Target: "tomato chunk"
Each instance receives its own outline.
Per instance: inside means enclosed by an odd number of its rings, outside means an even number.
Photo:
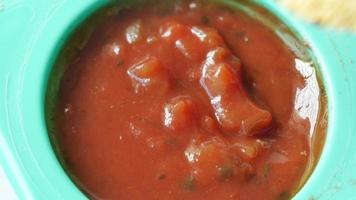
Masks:
[[[185,26],[180,23],[176,21],[168,21],[160,27],[160,34],[162,38],[166,41],[174,43],[176,49],[180,51],[185,57],[191,60],[201,62],[202,59],[204,59],[205,53],[214,48],[218,46],[224,46],[224,42],[222,38],[216,30],[211,28],[206,27],[190,26]]]
[[[232,161],[225,143],[221,138],[217,137],[213,137],[213,138],[207,141],[199,143],[199,141],[192,140],[192,142],[185,151],[186,158],[192,166],[192,174],[195,180],[198,185],[207,185],[212,182],[219,178],[219,174],[218,167],[225,163],[229,163]]]
[[[198,186],[205,186],[216,181],[226,181],[234,178],[243,179],[251,173],[253,169],[247,162],[242,162],[239,157],[235,152],[230,150],[231,145],[219,136],[214,136],[205,141],[193,140],[190,144],[185,151],[186,158],[192,167],[192,175],[195,181]]]
[[[181,37],[185,35],[188,31],[187,27],[180,23],[176,21],[169,21],[161,25],[159,32],[160,30],[160,36],[164,39],[168,41],[175,41],[176,39]]]
[[[213,118],[207,115],[205,116],[203,116],[201,120],[201,125],[202,129],[208,132],[209,133],[215,134],[220,132],[217,124]]]
[[[218,32],[214,29],[206,27],[200,27],[194,26],[190,29],[194,36],[195,36],[206,46],[210,48],[224,45],[224,42],[222,38]]]
[[[127,71],[127,73],[131,79],[133,87],[136,93],[147,90],[151,88],[150,92],[151,91],[166,91],[169,87],[169,80],[168,75],[165,68],[163,67],[158,59],[153,57],[154,58],[147,58],[140,62],[130,67]]]
[[[236,153],[239,157],[247,161],[251,161],[258,156],[263,149],[264,148],[263,143],[262,141],[258,139],[246,138],[239,138],[231,141],[231,145],[230,146],[232,151]]]
[[[193,102],[189,96],[180,96],[172,99],[164,106],[164,115],[163,120],[164,126],[172,130],[181,130],[186,129],[194,124],[194,117],[195,107]]]
[[[226,49],[220,47],[208,53],[206,60],[204,64],[200,81],[201,85],[209,96],[211,104],[215,112],[215,115],[222,128],[227,131],[236,132],[247,135],[254,135],[264,131],[270,127],[272,120],[271,114],[267,111],[259,107],[251,100],[250,100],[243,87],[241,79],[240,65]]]

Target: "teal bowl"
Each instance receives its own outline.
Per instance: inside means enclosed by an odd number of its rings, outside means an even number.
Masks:
[[[34,0],[30,1],[22,0],[0,0],[0,150],[0,163],[6,174],[19,199],[87,199],[73,183],[62,168],[54,153],[47,133],[45,119],[45,96],[48,78],[55,59],[69,34],[85,19],[95,11],[113,0],[88,0],[78,1],[56,0]],[[293,198],[297,200],[316,199],[324,200],[331,199],[356,199],[356,108],[354,104],[356,100],[356,35],[349,33],[340,33],[322,29],[296,20],[276,5],[274,1],[266,0],[261,0],[256,2],[265,7],[277,16],[289,27],[308,43],[319,65],[320,75],[327,94],[328,106],[328,126],[326,140],[320,159],[314,171],[303,187]],[[233,4],[232,0],[228,1]]]

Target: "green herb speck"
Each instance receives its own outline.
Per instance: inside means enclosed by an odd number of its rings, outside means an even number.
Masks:
[[[190,191],[194,191],[195,189],[195,184],[194,177],[191,175],[188,176],[183,180],[182,185],[183,190]]]
[[[226,164],[224,165],[223,165],[219,167],[218,168],[218,172],[221,179],[225,181],[233,177],[234,173],[234,168],[232,164]]]
[[[234,34],[238,37],[243,37],[245,34],[245,32],[243,31],[239,31]]]
[[[289,200],[291,195],[290,194],[288,191],[283,191],[285,192],[281,192],[277,197],[275,200]]]
[[[207,25],[205,24],[209,24],[210,20],[207,16],[203,16],[201,19],[201,23]]]
[[[124,60],[120,59],[117,63],[117,66],[120,67],[123,65],[124,65],[125,61],[124,63]]]
[[[161,174],[158,176],[158,180],[163,180],[167,177],[166,176],[165,174]]]
[[[262,176],[265,178],[267,178],[269,174],[271,168],[270,164],[265,164],[262,169]]]

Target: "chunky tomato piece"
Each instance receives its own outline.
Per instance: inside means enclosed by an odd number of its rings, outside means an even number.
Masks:
[[[195,107],[193,102],[189,96],[180,96],[172,99],[164,106],[164,113],[163,120],[164,126],[172,130],[181,130],[186,129],[190,127],[194,124]]]
[[[236,152],[231,150],[232,146],[226,141],[219,136],[215,136],[205,141],[193,140],[191,144],[187,148],[185,151],[186,158],[192,167],[192,176],[195,182],[199,186],[206,186],[217,181],[226,181],[231,179],[236,178],[243,180],[252,173],[253,170],[250,164],[242,161],[239,156]]]
[[[222,38],[218,32],[214,29],[206,27],[200,27],[194,26],[190,28],[191,32],[191,33],[199,39],[205,46],[209,48],[213,48],[219,46],[223,46],[224,44],[224,42]]]
[[[263,141],[259,140],[260,139],[248,138],[238,138],[231,141],[231,147],[230,145],[231,150],[235,153],[241,158],[248,161],[251,161],[258,156],[263,149],[263,148],[267,148],[263,146]]]
[[[152,57],[153,58],[147,58],[140,62],[130,67],[127,71],[128,74],[131,79],[133,87],[136,93],[140,91],[149,90],[147,89],[151,88],[150,92],[155,90],[159,92],[166,91],[169,87],[169,78],[167,74],[166,69],[161,65],[160,61],[156,58]]]
[[[160,32],[160,36],[165,40],[174,42],[175,41],[179,38],[185,35],[189,30],[187,27],[180,23],[176,21],[168,21],[162,25],[161,26],[159,32]]]
[[[208,133],[215,134],[219,132],[220,132],[219,128],[215,120],[211,117],[207,115],[201,118],[201,122],[200,126],[201,126],[203,130],[207,131]]]
[[[194,61],[200,62],[200,60],[204,58],[205,53],[209,51],[209,50],[218,46],[224,46],[224,42],[222,38],[216,30],[211,28],[206,27],[190,26],[185,26],[178,22],[174,21],[170,21],[163,24],[160,28],[160,33],[162,38],[166,41],[174,43],[176,49],[178,50],[187,58]]]
[[[258,107],[247,95],[244,89],[241,81],[240,64],[232,65],[228,62],[232,59],[232,63],[237,63],[234,59],[228,52],[226,49],[218,48],[208,53],[206,60],[203,66],[200,82],[210,99],[211,104],[214,109],[216,117],[222,127],[223,128],[228,131],[248,135],[254,135],[264,131],[270,127],[272,120],[272,115],[267,111]]]
[[[203,142],[199,143],[199,141],[193,141],[188,147],[185,152],[186,157],[188,161],[192,166],[192,175],[197,184],[204,186],[209,184],[213,182],[219,178],[219,172],[218,168],[226,163],[232,162],[231,157],[227,148],[226,144],[220,137],[215,137],[210,140]]]

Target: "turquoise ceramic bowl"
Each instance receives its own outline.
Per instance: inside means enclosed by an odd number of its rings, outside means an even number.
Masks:
[[[86,0],[78,1],[56,0],[0,0],[0,164],[5,170],[7,176],[20,199],[87,199],[77,188],[65,173],[57,159],[51,146],[46,129],[44,108],[47,79],[55,58],[66,38],[76,26],[97,9],[107,4],[111,0]],[[320,66],[321,77],[327,93],[329,118],[326,142],[319,163],[304,187],[294,198],[299,200],[314,199],[324,200],[329,199],[356,199],[356,108],[354,104],[356,97],[356,35],[328,31],[297,21],[280,9],[274,2],[267,0],[262,0],[257,2],[266,7],[300,35],[309,44]]]

